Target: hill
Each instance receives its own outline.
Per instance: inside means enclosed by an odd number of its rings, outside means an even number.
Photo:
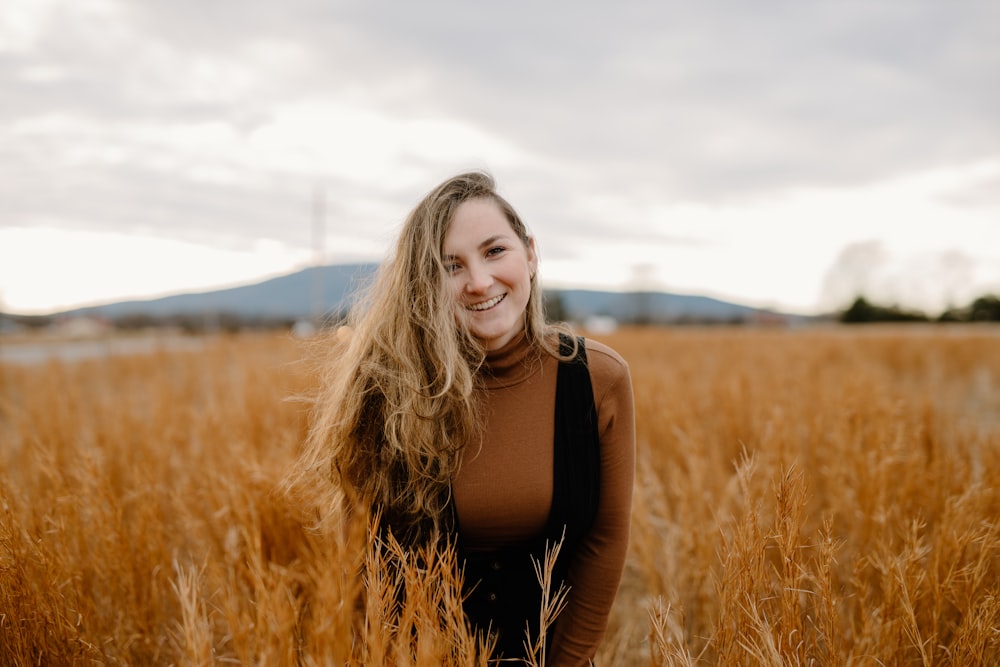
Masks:
[[[186,293],[146,300],[133,300],[70,310],[57,314],[63,316],[98,316],[115,320],[136,315],[157,318],[177,316],[205,316],[221,313],[247,319],[280,319],[295,320],[341,313],[349,307],[353,295],[368,282],[378,265],[373,264],[348,264],[312,267],[255,284],[206,292]],[[545,292],[552,312],[561,319],[582,321],[594,317],[610,317],[620,321],[669,322],[723,322],[773,319],[794,320],[802,318],[703,296],[656,292],[620,292],[576,289],[550,289]]]
[[[313,313],[336,314],[349,306],[352,295],[372,276],[377,264],[350,264],[312,267],[254,284],[205,292],[184,293],[147,300],[132,300],[70,310],[59,314],[69,316],[98,316],[114,319],[128,316],[141,315],[160,318],[181,315],[202,315],[224,313],[243,318],[282,319],[296,320],[311,317]]]

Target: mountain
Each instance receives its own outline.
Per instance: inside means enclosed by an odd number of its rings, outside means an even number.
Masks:
[[[558,298],[568,318],[581,320],[589,317],[606,316],[621,321],[669,322],[686,321],[741,321],[769,316],[782,316],[780,314],[709,297],[658,292],[613,292],[586,290],[552,290],[551,295]]]
[[[310,317],[315,311],[324,314],[336,313],[347,308],[351,297],[374,274],[377,264],[351,264],[312,267],[254,284],[207,292],[187,293],[146,300],[134,300],[76,309],[60,314],[70,316],[94,315],[114,319],[134,315],[161,317],[223,313],[245,318],[298,319]]]
[[[98,316],[113,319],[137,315],[160,318],[182,315],[198,316],[222,313],[248,319],[306,319],[316,314],[327,315],[342,313],[350,306],[352,296],[369,281],[378,265],[369,263],[312,267],[255,284],[201,293],[187,293],[146,300],[135,300],[77,309],[58,314],[65,316]],[[708,297],[658,292],[619,292],[573,289],[551,289],[545,291],[550,311],[560,319],[582,321],[594,317],[609,317],[622,321],[675,322],[681,321],[720,322],[771,319],[794,320],[800,317],[755,308]]]

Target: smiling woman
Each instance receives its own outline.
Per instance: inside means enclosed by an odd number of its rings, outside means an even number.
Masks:
[[[393,259],[383,264],[369,297],[352,312],[352,335],[330,337],[334,353],[318,403],[308,449],[298,472],[319,471],[346,498],[346,511],[379,515],[381,533],[414,550],[427,545],[455,545],[465,577],[464,612],[471,626],[496,640],[493,656],[557,666],[588,664],[601,644],[623,569],[628,541],[634,465],[634,421],[630,370],[615,350],[546,323],[537,278],[538,261],[534,242],[521,219],[485,173],[467,173],[445,181],[416,205],[403,226]],[[539,583],[534,566],[556,542],[561,544],[546,591]],[[563,611],[551,625],[541,610],[568,590]]]

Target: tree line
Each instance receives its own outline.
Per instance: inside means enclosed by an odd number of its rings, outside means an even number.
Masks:
[[[207,313],[180,313],[164,316],[155,316],[143,313],[133,313],[109,319],[108,324],[116,330],[137,330],[168,327],[190,334],[218,331],[231,332],[247,329],[292,329],[299,322],[296,318],[242,315],[224,312]],[[887,322],[1000,322],[1000,296],[986,295],[976,299],[966,306],[949,308],[935,317],[918,310],[874,303],[863,296],[858,296],[849,307],[835,315],[838,321],[847,324]],[[0,312],[0,333],[11,330],[38,330],[52,326],[60,320],[60,316],[26,316]],[[558,294],[545,292],[545,306],[548,318],[555,321],[563,321],[569,316]],[[738,318],[730,320],[679,320],[672,324],[745,324],[749,322]],[[318,329],[338,324],[344,318],[344,313],[329,313],[319,322],[314,322]],[[632,324],[651,324],[648,320],[637,318]]]
[[[905,309],[895,305],[886,306],[873,303],[859,295],[850,306],[842,312],[839,318],[841,322],[849,324],[879,322],[1000,322],[1000,297],[993,295],[986,295],[977,298],[967,306],[948,308],[935,318],[919,310]]]

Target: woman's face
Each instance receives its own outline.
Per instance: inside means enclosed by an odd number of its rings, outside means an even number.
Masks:
[[[484,344],[487,350],[499,349],[524,328],[524,318],[531,288],[531,279],[537,269],[537,260],[532,240],[527,248],[514,231],[497,203],[488,198],[466,200],[456,208],[443,244],[443,262],[449,274],[449,283],[453,290],[459,307],[458,317],[463,318],[472,334]]]

